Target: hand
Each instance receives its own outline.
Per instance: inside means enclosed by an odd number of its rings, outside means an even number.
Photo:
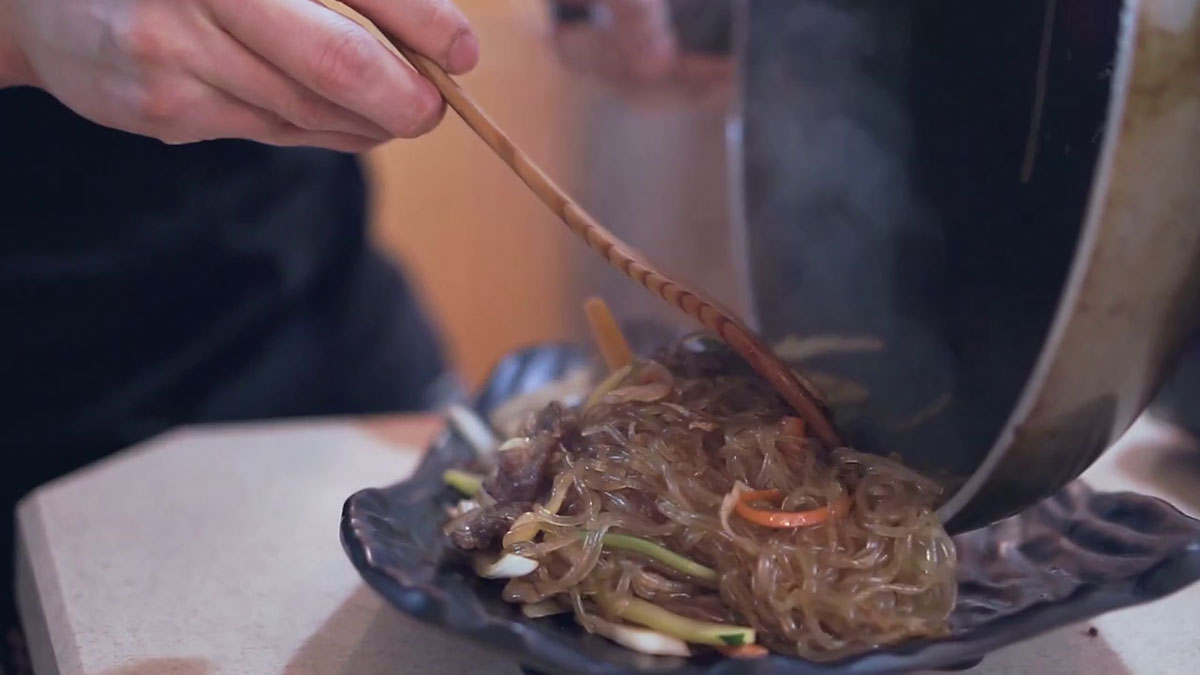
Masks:
[[[0,79],[41,86],[79,114],[98,123],[175,144],[221,138],[245,138],[271,144],[314,146],[359,153],[394,137],[414,138],[433,129],[443,117],[444,103],[437,91],[362,25],[313,0],[0,0]],[[350,5],[386,33],[433,58],[455,75],[470,71],[478,61],[480,47],[465,18],[449,0],[347,0]]]
[[[566,7],[587,8],[604,18],[600,21],[561,24],[556,27],[554,39],[562,60],[571,70],[596,77],[639,99],[685,90],[694,95],[724,94],[732,72],[729,57],[690,53],[682,48],[676,34],[671,0],[559,0],[559,4]],[[675,9],[687,12],[690,6],[680,2]]]

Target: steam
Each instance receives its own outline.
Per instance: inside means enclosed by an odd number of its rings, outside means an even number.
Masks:
[[[951,392],[953,363],[934,322],[938,315],[930,290],[938,288],[945,249],[940,224],[923,202],[916,185],[913,124],[907,103],[908,26],[902,3],[813,0],[751,2],[746,77],[747,228],[757,314],[768,337],[831,333],[877,336],[886,343],[885,353],[836,359],[835,371],[865,384],[872,394],[866,419],[877,425],[910,419]],[[927,435],[909,447],[892,447],[899,441],[881,428],[859,429],[858,440],[873,449],[898,450],[918,467],[930,465],[924,457],[907,457],[930,443]]]

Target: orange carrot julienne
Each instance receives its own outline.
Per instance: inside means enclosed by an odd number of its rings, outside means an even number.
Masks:
[[[715,647],[716,651],[727,657],[742,659],[754,659],[766,657],[770,652],[767,648],[758,644],[747,644],[749,645],[731,646],[721,646]]]
[[[807,432],[807,426],[805,422],[802,418],[794,417],[784,417],[781,421],[781,426],[783,430],[791,435],[804,438]]]
[[[633,362],[633,353],[618,324],[606,303],[601,298],[591,297],[584,304],[585,313],[595,340],[603,358],[610,372],[615,372]]]
[[[806,449],[804,441],[807,435],[807,424],[802,418],[786,416],[781,419],[780,425],[781,429],[780,437],[777,441],[777,447],[787,453],[803,453]]]
[[[734,506],[737,514],[748,521],[765,527],[780,528],[795,528],[809,526],[824,522],[833,516],[844,512],[849,505],[849,498],[842,498],[829,505],[806,511],[796,512],[789,512],[758,509],[750,506],[749,502],[782,499],[783,494],[778,490],[743,491]]]

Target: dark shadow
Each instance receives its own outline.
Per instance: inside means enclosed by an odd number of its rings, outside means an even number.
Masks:
[[[432,673],[471,673],[479,675],[520,675],[517,664],[458,638],[453,638],[404,615],[386,604],[366,586],[359,586],[302,646],[280,675],[428,675]]]

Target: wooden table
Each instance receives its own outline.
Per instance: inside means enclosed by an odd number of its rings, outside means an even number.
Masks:
[[[457,675],[461,673],[517,675],[517,665],[401,616],[363,585],[341,550],[337,527],[344,498],[361,487],[393,483],[411,471],[438,422],[428,417],[365,421],[329,420],[179,430],[39,489],[19,509],[18,595],[38,675]],[[1096,675],[1193,673],[1200,658],[1200,584],[1162,601],[1110,614],[1090,624],[1070,627],[989,656],[972,674]],[[1200,513],[1200,453],[1189,438],[1163,426],[1144,421],[1089,472],[1088,479],[1100,489],[1132,489],[1165,497],[1193,515]],[[1087,636],[1089,625],[1099,629],[1098,637]]]

